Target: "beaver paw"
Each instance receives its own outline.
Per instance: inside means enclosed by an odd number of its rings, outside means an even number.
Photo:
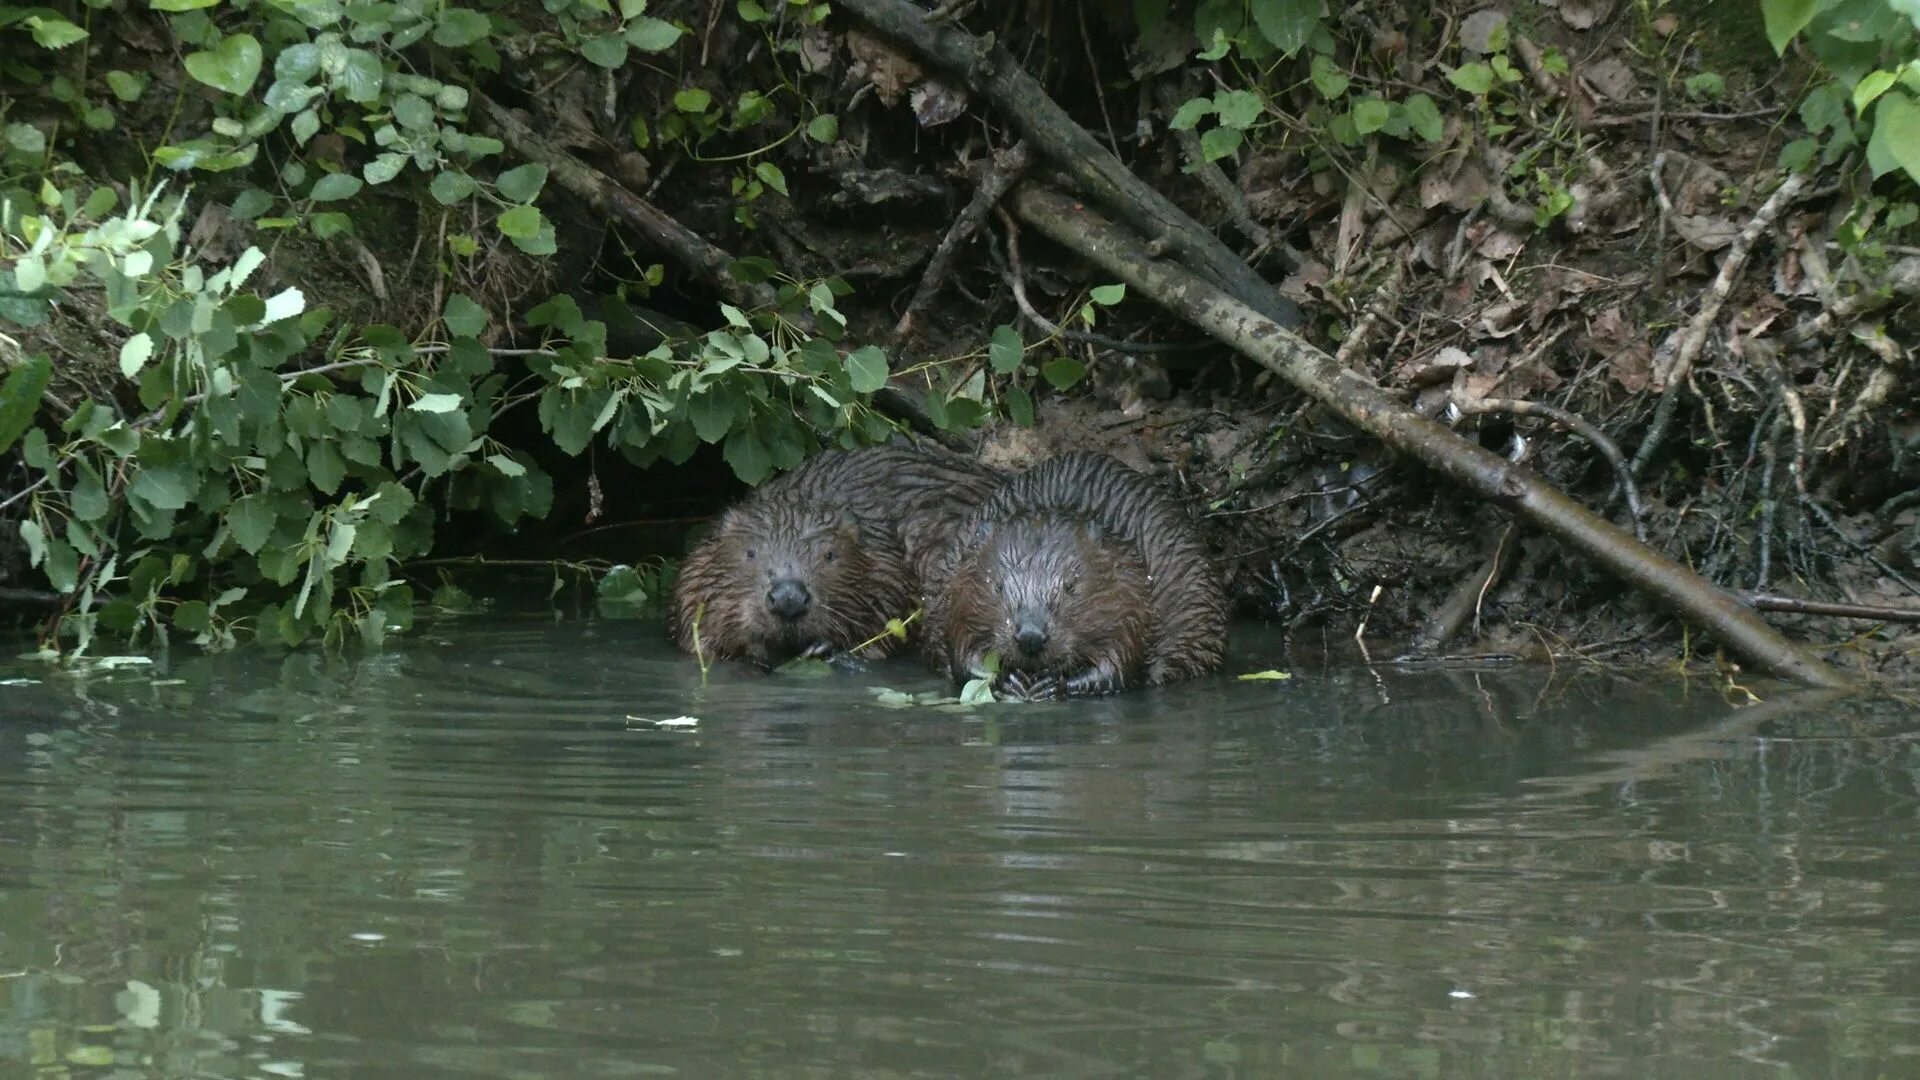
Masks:
[[[1015,671],[1006,673],[996,691],[1001,697],[1011,700],[1023,700],[1032,701],[1053,699],[1062,696],[1062,687],[1058,678],[1050,675],[1044,676]]]

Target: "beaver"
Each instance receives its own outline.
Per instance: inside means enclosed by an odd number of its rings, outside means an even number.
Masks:
[[[920,603],[925,578],[946,540],[1003,477],[997,471],[952,453],[901,446],[824,452],[759,488],[726,512],[707,538],[685,559],[674,585],[668,620],[670,636],[681,650],[771,666],[796,656],[824,657],[839,654],[883,634],[890,619],[905,619]],[[898,642],[886,635],[864,650],[864,655],[883,656]]]
[[[1023,698],[1092,695],[1189,679],[1216,669],[1224,654],[1227,613],[1226,595],[1196,532],[1182,509],[1147,478],[1102,453],[1076,452],[1055,457],[1003,485],[985,501],[937,561],[935,586],[928,595],[925,649],[931,661],[957,683],[982,674],[986,652],[998,652],[1001,666],[994,689]]]

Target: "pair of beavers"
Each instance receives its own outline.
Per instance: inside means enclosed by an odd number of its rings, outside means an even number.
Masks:
[[[1014,477],[946,452],[892,446],[824,453],[768,483],[726,513],[711,534],[685,561],[675,585],[668,629],[682,650],[770,665],[795,656],[823,657],[846,651],[883,634],[888,622],[923,607],[922,646],[930,662],[957,683],[984,675],[989,651],[1001,658],[993,689],[1004,696],[1042,698],[1099,694],[1192,678],[1218,667],[1224,648],[1227,606],[1223,590],[1185,513],[1147,478],[1103,454],[1066,453]],[[867,647],[868,655],[884,654],[896,640],[888,634]]]

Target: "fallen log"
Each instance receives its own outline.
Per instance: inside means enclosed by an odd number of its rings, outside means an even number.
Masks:
[[[1530,472],[1400,405],[1376,385],[1337,365],[1332,358],[1213,284],[1154,255],[1145,242],[1074,199],[1028,181],[1015,189],[1009,200],[1012,210],[1032,227],[1088,259],[1129,286],[1257,362],[1383,443],[1501,506],[1591,558],[1686,621],[1707,632],[1738,657],[1769,674],[1815,687],[1849,687],[1851,679],[1794,645],[1733,596],[1641,542]]]
[[[841,0],[838,6],[868,23],[877,32],[938,68],[963,81],[1009,119],[1033,149],[1071,176],[1083,189],[1160,246],[1175,252],[1235,298],[1283,327],[1299,326],[1302,312],[1207,229],[1134,174],[1088,131],[1075,122],[992,36],[976,37],[946,23],[929,22],[926,11],[904,0]]]

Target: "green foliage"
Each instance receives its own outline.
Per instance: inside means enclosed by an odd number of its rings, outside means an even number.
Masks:
[[[1805,98],[1800,115],[1812,135],[1809,141],[1796,141],[1782,151],[1782,165],[1796,169],[1833,163],[1864,146],[1865,160],[1875,178],[1898,172],[1920,183],[1920,8],[1907,0],[1760,0],[1768,37],[1777,52],[1784,53],[1795,40],[1801,38],[1828,78]]]

